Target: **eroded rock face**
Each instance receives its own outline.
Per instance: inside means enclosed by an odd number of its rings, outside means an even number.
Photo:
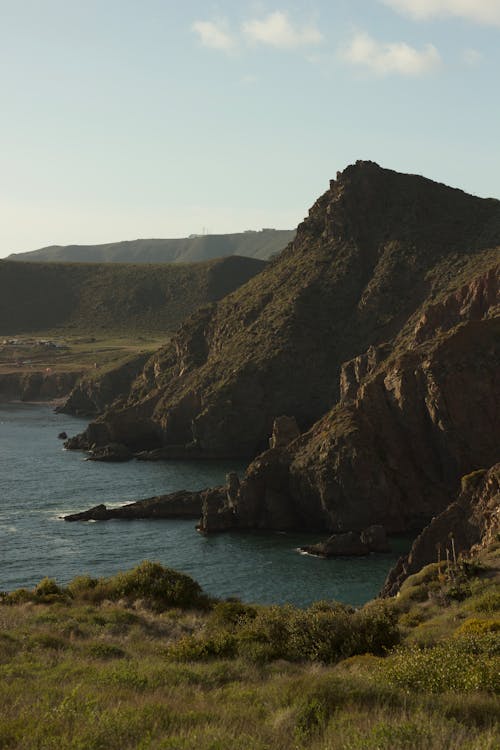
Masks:
[[[445,550],[448,548],[451,559],[451,541],[452,537],[456,555],[467,553],[477,546],[490,544],[500,531],[500,466],[498,462],[488,470],[479,470],[462,478],[461,491],[457,500],[453,502],[427,526],[414,542],[408,555],[400,559],[395,567],[390,573],[383,588],[382,595],[388,596],[397,594],[402,583],[411,574],[417,572],[426,565],[438,561],[438,547],[441,548],[441,559],[445,559]]]
[[[0,400],[41,401],[48,401],[63,398],[71,391],[81,374],[80,372],[72,372],[50,373],[38,371],[29,372],[11,373],[0,375]]]
[[[420,343],[434,336],[441,331],[446,331],[464,321],[479,320],[488,317],[497,317],[500,313],[500,264],[491,268],[483,274],[464,284],[454,293],[448,296],[441,302],[429,305],[417,322],[414,333],[415,342]]]
[[[435,514],[444,510],[462,475],[496,460],[500,443],[500,319],[468,322],[411,351],[392,357],[359,388],[358,398],[353,402],[336,406],[308,432],[285,448],[268,450],[252,463],[240,486],[231,518],[234,528],[298,528],[342,533],[346,530],[360,532],[369,526],[382,523],[389,533],[422,529]]]
[[[75,385],[64,404],[58,407],[57,411],[78,416],[92,416],[101,413],[119,398],[128,393],[132,383],[142,370],[146,362],[149,358],[149,354],[142,354],[132,358],[123,364],[101,375],[96,372],[84,375]]]
[[[269,448],[279,448],[287,446],[300,435],[300,430],[294,417],[282,416],[274,419],[272,435],[269,441]]]
[[[344,368],[343,399],[353,399],[364,378],[380,365],[385,354],[381,344],[393,347],[400,336],[410,339],[417,325],[419,342],[436,326],[427,302],[449,293],[459,294],[458,310],[447,316],[452,323],[484,314],[486,301],[491,310],[492,281],[487,281],[470,296],[456,288],[457,272],[466,280],[489,270],[499,255],[491,249],[500,243],[500,202],[473,197],[419,177],[387,171],[370,162],[360,162],[342,171],[311,209],[290,246],[259,275],[221,301],[195,314],[183,325],[170,344],[152,357],[123,400],[90,427],[84,442],[118,440],[136,449],[147,448],[156,439],[157,447],[196,443],[202,456],[251,457],[266,448],[275,415],[293,414],[302,430],[309,428],[338,401],[340,365],[361,356],[362,360]]]

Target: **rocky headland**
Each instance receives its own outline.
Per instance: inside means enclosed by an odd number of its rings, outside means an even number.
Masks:
[[[398,174],[370,162],[359,162],[338,174],[298,228],[296,238],[262,273],[219,302],[201,309],[185,322],[169,344],[150,358],[121,398],[67,445],[92,451],[117,442],[133,452],[148,451],[187,457],[255,457],[241,481],[203,493],[200,529],[207,533],[228,529],[307,529],[332,534],[358,533],[373,525],[382,525],[387,533],[419,531],[447,508],[459,490],[461,477],[492,466],[499,460],[500,430],[500,201],[477,198],[418,176]]]

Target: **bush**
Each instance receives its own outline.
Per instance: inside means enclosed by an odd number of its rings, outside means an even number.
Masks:
[[[96,603],[106,600],[116,601],[124,599],[131,603],[138,600],[143,600],[153,609],[158,612],[162,611],[171,607],[188,608],[207,608],[208,600],[198,583],[188,576],[154,562],[144,561],[128,572],[121,572],[109,578],[93,579],[88,576],[82,576],[74,579],[68,586],[68,590],[72,597]]]
[[[470,692],[479,691],[500,692],[500,679],[499,675],[500,659],[492,651],[491,639],[487,637],[484,641],[480,638],[465,638],[447,641],[431,648],[423,649],[416,647],[403,648],[392,655],[381,666],[381,671],[389,682],[410,692],[417,691],[436,693],[452,691]]]
[[[496,633],[500,632],[500,619],[489,619],[469,618],[456,629],[454,633],[454,637],[469,636],[482,636],[489,633]]]
[[[468,604],[468,608],[477,612],[492,613],[500,611],[500,588],[489,590],[480,595]]]

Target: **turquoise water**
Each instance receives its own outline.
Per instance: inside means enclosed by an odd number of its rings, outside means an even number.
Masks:
[[[395,553],[361,558],[326,560],[297,554],[296,547],[319,540],[317,534],[257,534],[227,533],[205,538],[196,532],[193,521],[115,521],[67,524],[58,517],[101,503],[112,505],[181,489],[197,489],[222,483],[227,472],[233,469],[243,474],[244,466],[233,462],[131,462],[123,464],[109,464],[85,461],[82,453],[64,451],[57,434],[64,430],[70,435],[80,432],[87,422],[64,415],[58,415],[45,405],[0,404],[0,590],[10,590],[23,586],[32,587],[44,576],[54,577],[59,583],[67,583],[73,576],[85,573],[95,576],[110,575],[133,566],[144,559],[155,560],[193,576],[209,594],[220,597],[237,596],[246,601],[265,603],[290,603],[303,606],[320,599],[335,599],[358,606],[377,594],[388,571],[406,545],[402,541]]]

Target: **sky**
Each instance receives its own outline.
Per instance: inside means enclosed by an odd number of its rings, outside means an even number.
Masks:
[[[280,2],[171,0],[0,0],[0,257],[53,244],[91,244],[144,237],[180,237],[195,233],[226,233],[266,227],[295,228],[337,172],[358,159],[371,159],[390,169],[424,175],[482,196],[500,197],[500,0],[284,0]]]

